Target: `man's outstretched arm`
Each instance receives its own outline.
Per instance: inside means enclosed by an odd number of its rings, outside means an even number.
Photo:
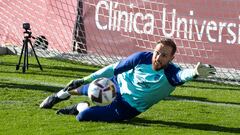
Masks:
[[[114,69],[115,65],[117,65],[117,63],[115,64],[112,64],[107,66],[87,76],[80,79],[73,80],[68,83],[64,89],[64,91],[70,91],[79,87],[85,84],[89,83],[98,78],[104,77],[108,78],[113,76],[114,74]]]
[[[194,69],[189,69],[191,68],[184,69],[178,72],[178,75],[180,79],[184,82],[192,80],[195,78],[199,77],[203,78],[207,78],[207,77],[215,75],[216,71],[215,67],[211,65],[207,64],[203,64],[200,62],[198,62]]]

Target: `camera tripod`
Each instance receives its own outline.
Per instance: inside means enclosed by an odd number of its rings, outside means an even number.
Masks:
[[[31,38],[35,39],[32,35],[31,37],[32,32],[30,30],[30,24],[26,23],[24,23],[23,26],[24,30],[25,28],[24,34],[23,45],[20,56],[18,64],[16,66],[16,70],[19,70],[20,65],[22,57],[23,55],[24,59],[22,68],[22,72],[25,73],[26,69],[28,69],[29,65],[28,58],[28,45],[29,43],[31,47],[35,57],[38,63],[40,70],[43,71],[42,67],[39,61],[33,46],[31,40]]]

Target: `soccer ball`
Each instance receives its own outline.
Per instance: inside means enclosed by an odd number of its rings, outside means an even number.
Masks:
[[[114,84],[110,79],[106,78],[100,78],[95,80],[89,84],[88,92],[88,96],[92,102],[98,106],[103,106],[108,105],[115,99],[117,95],[116,94],[116,89]]]

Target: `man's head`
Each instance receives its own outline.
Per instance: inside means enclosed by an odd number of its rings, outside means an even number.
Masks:
[[[174,59],[174,55],[176,51],[176,45],[173,40],[168,38],[165,38],[160,41],[158,42],[157,43],[153,53],[152,62],[152,66],[154,70],[159,70],[167,67],[169,63],[170,62]]]

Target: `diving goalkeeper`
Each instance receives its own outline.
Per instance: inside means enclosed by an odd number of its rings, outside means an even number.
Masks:
[[[78,95],[87,95],[89,83],[98,78],[104,77],[109,78],[113,81],[116,86],[118,92],[117,97],[110,105],[104,106],[94,106],[90,107],[88,102],[83,102],[58,110],[56,114],[69,114],[76,115],[76,119],[79,121],[118,121],[129,120],[146,111],[152,106],[171,94],[177,86],[184,84],[186,82],[198,77],[207,77],[214,74],[216,70],[213,66],[205,64],[198,63],[195,68],[191,69],[190,68],[182,69],[172,62],[176,51],[176,45],[172,39],[166,38],[158,42],[157,42],[153,52],[137,52],[118,62],[105,67],[81,79],[71,81],[65,88],[54,94],[48,97],[40,104],[40,108],[52,108],[53,106],[61,101],[69,99],[71,95],[75,94]]]

